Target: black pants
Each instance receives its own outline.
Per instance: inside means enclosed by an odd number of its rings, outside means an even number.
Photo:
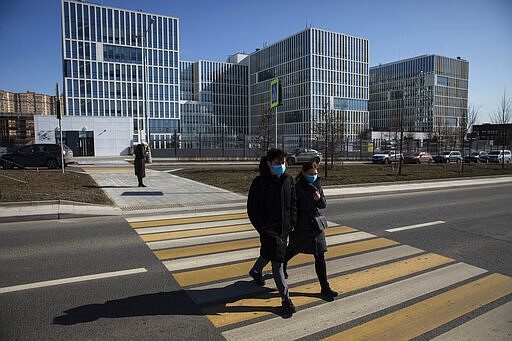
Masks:
[[[138,180],[138,185],[139,187],[143,186],[143,177],[139,176],[137,176]]]
[[[315,270],[321,286],[323,290],[323,288],[328,288],[329,286],[327,279],[326,263],[325,261],[324,252],[318,254],[314,254],[315,262]],[[288,261],[298,254],[298,252],[290,248],[288,248],[286,252],[285,259],[285,272],[286,270]]]

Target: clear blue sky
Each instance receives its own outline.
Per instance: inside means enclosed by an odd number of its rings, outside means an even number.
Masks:
[[[470,61],[469,101],[481,106],[480,122],[488,121],[489,113],[495,110],[505,87],[512,96],[512,0],[429,0],[425,1],[405,0],[392,1],[288,0],[229,1],[169,0],[95,0],[87,2],[102,3],[108,6],[139,10],[178,17],[180,21],[181,60],[207,59],[224,61],[228,55],[241,51],[250,52],[266,43],[272,43],[305,28],[306,24],[325,29],[368,38],[371,46],[371,66],[423,54],[433,53],[453,57],[459,56]],[[53,94],[56,81],[62,82],[60,19],[60,0],[0,0],[0,89],[17,92],[31,91]]]

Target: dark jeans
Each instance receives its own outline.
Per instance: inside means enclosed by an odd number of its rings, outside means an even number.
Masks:
[[[329,286],[327,278],[326,264],[325,260],[324,253],[320,253],[318,254],[314,254],[315,262],[315,270],[320,283],[322,289],[330,287]],[[298,254],[298,252],[288,247],[285,258],[284,270],[286,271],[288,261]]]
[[[276,261],[272,261],[272,272],[275,283],[283,301],[289,298],[288,286],[284,274],[284,264],[280,262]],[[260,256],[256,261],[252,269],[258,273],[262,273],[263,269],[270,261],[267,259]]]

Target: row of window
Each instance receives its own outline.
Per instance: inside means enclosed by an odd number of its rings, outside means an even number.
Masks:
[[[66,108],[68,115],[81,116],[105,116],[128,117],[143,117],[146,111],[145,108],[146,102],[144,101],[115,100],[87,99],[68,99]],[[152,101],[147,103],[148,116],[154,118],[179,118],[179,106],[177,103]]]
[[[467,98],[458,98],[450,97],[436,96],[434,100],[434,104],[437,105],[441,106],[452,107],[467,108],[467,104],[468,102]]]
[[[369,43],[367,39],[349,36],[340,33],[330,32],[314,29],[312,31],[312,52],[316,54],[359,61],[367,63],[369,62]]]
[[[468,81],[463,79],[448,77],[437,75],[436,80],[436,85],[461,89],[467,89],[468,87]]]
[[[160,48],[178,51],[178,20],[174,18],[122,10],[101,7],[97,5],[76,3],[65,1],[63,13],[63,25],[65,38],[94,41],[106,43],[127,45],[134,46],[149,46],[155,48]]]
[[[108,63],[104,63],[64,60],[64,78],[71,78],[110,80],[143,82],[143,70],[142,66]],[[154,67],[147,67],[148,72],[147,80],[149,83],[178,84],[178,77],[177,70],[172,68]]]
[[[314,54],[313,59],[312,67],[314,68],[323,69],[331,71],[341,71],[358,74],[368,75],[368,63],[361,62],[348,60],[339,58],[331,58],[323,56],[315,55]]]
[[[74,97],[91,98],[122,99],[144,99],[144,91],[143,84],[137,83],[113,82],[104,82],[77,80],[68,80],[66,82],[66,93],[68,98]],[[175,86],[152,84],[148,84],[147,89],[148,100],[155,100],[178,101],[178,88]]]
[[[430,55],[412,59],[370,68],[370,74],[375,78],[375,82],[380,82],[388,80],[395,80],[420,76],[419,75],[423,72],[425,74],[434,72],[434,56]]]
[[[209,61],[200,61],[195,65],[200,65],[201,71],[201,82],[214,82],[232,84],[238,84],[243,85],[247,84],[248,74],[248,67],[243,65],[237,65],[233,64]]]
[[[310,35],[310,30],[307,30],[274,44],[255,53],[250,56],[251,70],[257,72],[274,67],[281,64],[287,63],[293,60],[310,54],[310,43],[309,39]]]
[[[338,72],[324,70],[314,69],[312,71],[312,80],[315,82],[319,82],[340,85],[357,86],[368,87],[368,76]]]
[[[440,75],[451,77],[464,79],[467,80],[468,78],[469,64],[467,61],[460,59],[454,59],[446,57],[440,56],[436,56],[436,73]]]
[[[127,63],[138,64],[143,64],[143,57],[147,52],[147,57],[148,65],[171,67],[178,67],[178,53],[164,50],[150,49],[147,50],[143,48],[118,46],[103,44],[98,45],[95,43],[83,42],[72,40],[65,40],[64,50],[65,58],[69,59],[92,60],[96,62],[98,53],[103,56],[103,60],[107,61]]]

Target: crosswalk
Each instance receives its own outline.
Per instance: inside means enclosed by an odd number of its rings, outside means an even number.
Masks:
[[[422,336],[440,334],[438,340],[449,340],[453,335],[470,340],[473,335],[487,335],[491,340],[512,339],[512,277],[494,273],[438,254],[432,253],[349,227],[330,222],[326,234],[329,250],[325,255],[331,288],[341,294],[333,301],[327,302],[322,299],[314,268],[314,258],[310,255],[298,255],[291,260],[288,266],[290,294],[298,311],[290,318],[280,317],[280,300],[268,265],[265,269],[266,286],[262,287],[255,284],[247,274],[259,252],[259,239],[244,210],[227,210],[205,213],[131,217],[127,219],[129,223],[211,322],[227,340],[308,340],[407,340]]]

